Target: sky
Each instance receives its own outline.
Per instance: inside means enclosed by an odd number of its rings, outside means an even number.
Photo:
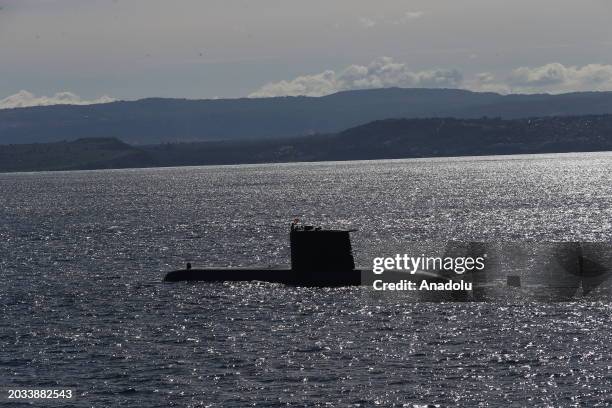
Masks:
[[[603,0],[172,0],[0,0],[0,108],[61,103],[91,103],[152,97],[203,98],[267,97],[289,95],[320,96],[343,90],[398,86],[457,88],[505,93],[553,93],[612,89],[612,1]]]

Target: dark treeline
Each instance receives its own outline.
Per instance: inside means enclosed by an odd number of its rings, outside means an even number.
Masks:
[[[495,118],[467,119],[440,118],[424,119],[393,119],[377,121],[336,133],[281,139],[228,141],[222,142],[172,143],[143,146],[132,146],[112,138],[81,139],[73,142],[0,146],[0,171],[25,171],[197,165],[340,160],[383,159],[452,156],[607,151],[612,149],[612,115],[589,115],[591,116],[552,117],[506,120]]]
[[[113,138],[91,138],[67,142],[32,144],[0,145],[0,171],[5,172],[29,171],[76,170],[145,167],[156,165],[147,153]]]

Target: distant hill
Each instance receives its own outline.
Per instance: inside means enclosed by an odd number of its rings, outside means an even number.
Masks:
[[[506,120],[500,119],[466,119],[444,118],[416,119],[391,119],[373,122],[334,134],[285,139],[239,142],[216,142],[169,144],[142,147],[154,160],[170,165],[192,165],[311,161],[412,158],[423,157],[575,152],[598,151],[612,151],[612,115],[594,115],[577,117],[554,117]]]
[[[322,97],[286,97],[251,99],[191,100],[158,98],[84,106],[61,105],[0,110],[0,144],[47,142],[95,137],[114,137],[131,144],[152,144],[166,142],[250,140],[281,138],[336,132],[373,121],[390,118],[416,118],[439,117],[473,118],[488,117],[514,118],[595,114],[612,114],[612,92],[591,92],[556,95],[501,95],[493,93],[481,93],[452,89],[390,89],[348,91]]]
[[[0,171],[23,171],[167,166],[284,162],[404,158],[425,157],[570,152],[612,151],[612,115],[571,116],[505,120],[501,119],[467,119],[445,118],[415,119],[392,119],[376,121],[333,134],[262,140],[182,143],[168,143],[134,147],[115,139],[83,139],[72,142],[0,146]]]
[[[82,169],[104,169],[134,167],[144,167],[156,165],[149,154],[113,138],[93,138],[91,139],[82,139],[71,142],[61,142],[37,144],[0,145],[0,171],[5,172],[30,171],[71,170]]]

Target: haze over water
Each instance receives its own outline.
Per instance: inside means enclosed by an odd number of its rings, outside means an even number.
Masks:
[[[291,288],[268,284],[161,284],[164,273],[190,261],[196,265],[288,265],[288,223],[296,216],[312,224],[360,229],[353,238],[357,264],[370,265],[373,257],[402,253],[402,243],[410,240],[565,241],[612,241],[612,153],[584,154],[263,165],[16,174],[0,174],[0,269],[5,283],[0,287],[0,384],[7,387],[76,388],[75,406],[262,406],[330,404],[337,406],[440,404],[468,406],[505,405],[605,406],[612,390],[611,304],[581,302],[542,304],[415,303],[399,295],[376,298],[366,294],[367,288],[335,289]]]

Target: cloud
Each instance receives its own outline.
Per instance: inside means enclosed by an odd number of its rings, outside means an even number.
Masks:
[[[534,68],[522,67],[515,69],[509,77],[509,81],[510,85],[519,86],[546,86],[563,84],[567,79],[566,74],[567,68],[559,63],[553,63]]]
[[[52,96],[37,96],[32,93],[25,90],[22,90],[17,93],[0,100],[0,109],[17,108],[21,107],[44,106],[64,104],[71,105],[85,105],[101,103],[106,103],[114,101],[115,99],[105,96],[91,100],[86,100],[73,93],[65,91],[56,93]]]
[[[406,11],[402,16],[396,17],[391,18],[383,16],[377,18],[367,17],[363,17],[359,18],[359,22],[361,26],[368,29],[374,27],[378,25],[385,25],[389,24],[398,25],[406,24],[414,20],[421,18],[425,13],[421,11]]]
[[[464,88],[479,91],[490,91],[502,93],[558,93],[588,91],[612,91],[612,65],[596,64],[589,64],[581,66],[567,66],[557,62],[534,67],[521,67],[514,69],[506,76],[500,79],[493,74],[485,72],[478,74],[472,79],[464,82]]]
[[[505,83],[497,79],[493,73],[487,72],[482,72],[477,74],[472,78],[464,82],[462,87],[473,91],[486,92],[493,92],[502,94],[506,94],[511,93],[511,88]]]
[[[587,90],[612,90],[612,65],[594,64],[590,64],[582,66],[565,66],[560,63],[550,63],[545,65],[533,68],[525,67],[521,67],[513,70],[507,81],[508,85],[514,90],[528,92],[540,90],[547,90],[553,92],[563,92]]]
[[[365,17],[361,17],[359,20],[360,24],[365,28],[370,28],[374,27],[377,23],[376,20],[369,18]]]
[[[311,96],[321,96],[345,90],[358,89],[366,89],[390,87],[419,87],[442,88],[456,88],[460,86],[463,79],[460,71],[453,69],[435,69],[415,72],[410,70],[407,64],[395,62],[391,57],[381,57],[366,65],[352,65],[339,72],[328,70],[317,74],[301,76],[294,79],[268,83],[248,96],[253,97],[294,96],[302,95]]]
[[[404,24],[417,19],[421,18],[424,14],[424,12],[420,11],[409,11],[404,13],[404,15],[394,22],[397,24]]]
[[[514,93],[556,93],[590,91],[612,91],[612,65],[598,64],[589,64],[581,66],[566,66],[560,63],[551,63],[534,67],[520,67],[512,70],[506,75],[498,75],[488,72],[482,72],[465,79],[462,73],[455,69],[434,69],[419,71],[413,71],[404,63],[395,62],[391,57],[381,57],[366,65],[351,65],[341,71],[328,70],[317,74],[300,76],[293,79],[267,83],[248,96],[251,97],[298,96],[321,96],[345,90],[393,87],[416,88],[457,88],[505,94]]]

